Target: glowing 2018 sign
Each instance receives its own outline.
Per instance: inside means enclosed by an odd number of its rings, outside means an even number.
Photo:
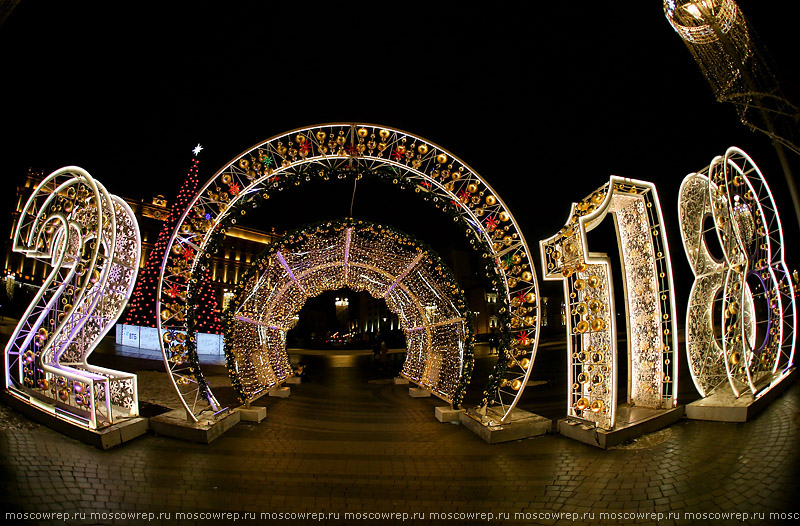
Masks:
[[[701,395],[706,396],[727,381],[736,397],[748,391],[756,398],[780,382],[792,364],[795,347],[796,321],[796,305],[791,279],[783,258],[783,235],[780,221],[771,192],[760,171],[747,154],[736,148],[731,148],[722,156],[716,157],[704,173],[688,175],[682,183],[679,196],[680,221],[684,247],[695,277],[687,309],[686,332],[687,355],[692,378]],[[722,250],[721,256],[712,255],[707,243],[708,234],[717,237]],[[715,234],[710,234],[704,226],[712,223]]]
[[[21,214],[14,236],[14,250],[53,266],[52,270],[14,331],[5,349],[5,386],[12,396],[77,426],[93,429],[115,422],[119,417],[138,416],[136,375],[94,366],[87,362],[89,355],[114,324],[126,305],[135,281],[141,252],[141,241],[137,220],[125,201],[109,193],[83,169],[72,166],[60,169],[45,178],[28,200]]]
[[[677,381],[677,337],[674,313],[675,309],[669,253],[656,189],[651,183],[612,176],[609,182],[572,207],[570,220],[556,235],[540,242],[545,280],[563,280],[566,299],[569,311],[567,316],[568,346],[568,416],[593,422],[605,429],[612,429],[615,424],[617,381],[616,331],[614,297],[609,259],[604,255],[589,252],[586,236],[611,213],[614,218],[622,264],[623,284],[626,303],[630,384],[628,402],[638,406],[653,408],[673,408],[676,403]]]

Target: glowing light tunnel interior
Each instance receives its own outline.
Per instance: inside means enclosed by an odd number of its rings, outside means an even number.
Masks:
[[[286,237],[284,241],[267,252],[254,264],[238,288],[232,305],[227,312],[226,343],[227,363],[233,384],[243,402],[257,398],[284,381],[292,374],[286,350],[286,334],[306,300],[325,291],[343,288],[367,292],[377,298],[383,298],[391,311],[397,314],[407,342],[407,352],[401,375],[458,407],[473,368],[466,300],[449,270],[436,254],[400,232],[385,226],[360,221],[342,220],[303,229]]]

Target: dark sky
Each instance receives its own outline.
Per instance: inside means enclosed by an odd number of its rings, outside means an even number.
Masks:
[[[732,144],[742,147],[760,164],[779,197],[788,239],[799,239],[780,166],[766,138],[749,132],[739,122],[732,107],[715,102],[709,86],[687,49],[665,19],[660,0],[608,2],[424,2],[414,3],[282,2],[38,2],[23,0],[0,28],[1,175],[9,186],[21,181],[28,165],[48,172],[68,164],[81,165],[116,194],[137,198],[174,194],[189,166],[192,146],[202,142],[201,179],[206,179],[242,151],[274,135],[300,126],[336,121],[377,123],[403,129],[443,146],[477,170],[506,201],[532,247],[564,225],[570,205],[604,183],[610,173],[657,182],[667,222],[672,224],[673,263],[688,272],[677,235],[677,188],[685,174],[701,168]],[[796,66],[798,2],[740,0],[740,5],[774,58],[786,95],[800,102],[800,72]],[[2,210],[10,210],[11,192],[3,195]],[[302,208],[294,211],[298,227],[304,220]],[[792,158],[795,173],[800,173],[800,158]]]

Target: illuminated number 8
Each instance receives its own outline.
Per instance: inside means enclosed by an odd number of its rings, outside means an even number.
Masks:
[[[780,221],[771,192],[759,169],[745,152],[732,147],[722,156],[715,158],[705,173],[688,175],[682,183],[679,196],[680,223],[685,250],[695,276],[687,310],[686,333],[687,356],[693,380],[701,395],[705,397],[727,380],[737,397],[748,391],[756,398],[781,381],[792,364],[795,345],[796,308],[791,279],[783,259],[783,235]],[[709,251],[704,226],[708,218],[713,219],[714,229],[722,249],[722,259],[715,258]]]

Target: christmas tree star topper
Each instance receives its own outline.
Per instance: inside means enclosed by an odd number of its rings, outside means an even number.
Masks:
[[[203,149],[203,147],[198,143],[196,147],[192,150],[195,156],[197,156]]]

